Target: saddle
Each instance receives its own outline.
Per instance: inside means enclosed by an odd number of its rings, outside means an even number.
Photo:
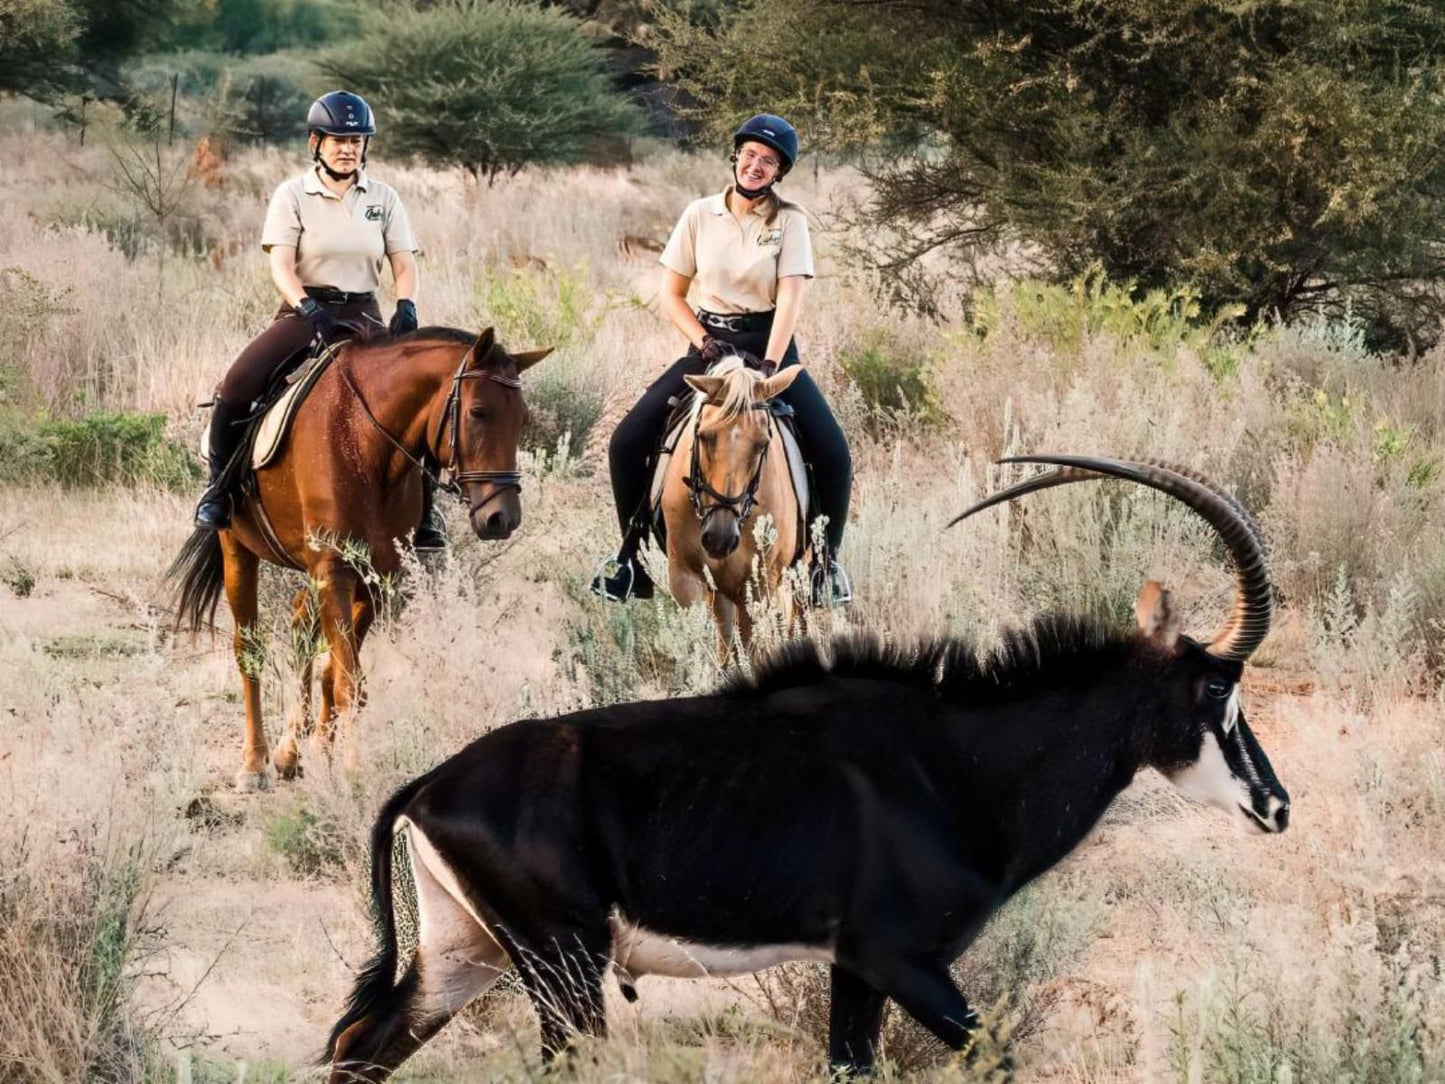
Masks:
[[[270,388],[263,403],[247,426],[248,432],[245,441],[250,447],[249,465],[252,471],[259,470],[273,462],[282,448],[297,410],[322,373],[328,368],[336,353],[340,340],[321,350],[299,355],[299,364],[292,362],[282,378]],[[203,460],[209,459],[210,425],[209,419],[201,437],[200,452]]]
[[[666,474],[672,457],[686,428],[692,425],[704,402],[703,395],[689,387],[684,393],[669,400],[672,409],[664,426],[661,440],[652,457],[652,470],[647,509],[647,521],[654,539],[661,548],[666,546],[666,530],[661,503]],[[800,522],[805,527],[798,532],[797,550],[792,557],[793,562],[800,559],[809,542],[806,524],[810,522],[812,506],[812,489],[809,471],[797,430],[793,408],[776,398],[767,404],[777,426],[796,498]]]

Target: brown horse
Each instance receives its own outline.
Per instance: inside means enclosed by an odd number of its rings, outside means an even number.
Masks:
[[[707,600],[716,620],[720,656],[726,660],[736,631],[745,650],[751,646],[752,622],[746,603],[749,582],[760,583],[763,592],[791,613],[795,602],[783,574],[795,555],[802,525],[780,433],[767,402],[788,388],[802,370],[795,366],[766,378],[735,357],[723,359],[708,375],[685,377],[704,399],[692,423],[681,435],[666,472],[661,500],[666,530],[671,592],[680,605]],[[760,551],[754,528],[760,515],[770,515],[776,535],[754,579],[754,565]]]
[[[395,574],[401,564],[396,541],[405,538],[420,518],[424,462],[446,464],[469,503],[472,530],[482,539],[506,539],[521,523],[520,482],[516,461],[518,437],[525,418],[519,375],[550,351],[508,354],[488,329],[479,336],[446,328],[426,328],[399,337],[345,343],[299,408],[281,455],[256,474],[256,497],[238,500],[231,527],[221,532],[195,531],[167,574],[179,582],[177,621],[196,629],[212,620],[223,588],[235,622],[234,644],[243,687],[245,729],[238,787],[255,790],[268,784],[268,744],[262,720],[259,675],[246,662],[246,645],[256,625],[259,562],[265,560],[304,571],[316,590],[320,624],[330,649],[322,677],[318,737],[329,741],[337,715],[345,721],[357,703],[360,649],[375,613],[375,599],[359,576],[356,557],[361,552],[379,575]],[[300,702],[275,753],[274,768],[284,778],[296,774],[299,737],[310,732],[310,663],[303,670]],[[313,620],[310,587],[298,592],[292,622]]]

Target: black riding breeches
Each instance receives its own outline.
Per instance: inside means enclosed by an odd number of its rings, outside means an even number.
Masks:
[[[615,503],[624,541],[620,557],[631,557],[646,536],[652,457],[661,440],[669,409],[668,399],[688,391],[684,376],[703,374],[707,365],[694,347],[652,383],[618,425],[609,443],[609,462]],[[848,442],[819,389],[805,370],[779,398],[792,408],[805,455],[811,465],[816,490],[815,511],[828,517],[826,532],[829,551],[838,554],[842,544],[851,495],[852,465]],[[762,358],[767,345],[767,330],[738,332],[709,328],[709,333]],[[780,364],[783,368],[800,363],[795,342],[790,344]]]
[[[296,313],[290,306],[282,305],[267,328],[242,350],[225,375],[219,389],[220,397],[239,410],[248,410],[253,402],[262,398],[273,381],[289,362],[308,348],[312,341],[314,330],[310,322]],[[385,327],[377,303],[373,300],[328,305],[337,321],[365,326]]]

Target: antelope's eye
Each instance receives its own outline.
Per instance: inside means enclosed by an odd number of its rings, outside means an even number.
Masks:
[[[1227,682],[1216,680],[1209,680],[1206,685],[1205,691],[1210,698],[1218,700],[1227,699],[1230,694],[1232,686]]]

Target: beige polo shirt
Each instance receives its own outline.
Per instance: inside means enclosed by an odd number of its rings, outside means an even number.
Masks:
[[[417,250],[405,208],[395,190],[359,171],[355,185],[342,197],[325,187],[314,167],[277,187],[271,200],[262,233],[261,245],[265,252],[278,245],[297,248],[296,269],[303,286],[326,286],[350,292],[374,291],[378,288],[384,257],[395,252]]]
[[[694,201],[682,214],[659,260],[664,267],[693,280],[696,303],[704,310],[721,314],[770,311],[776,307],[777,280],[791,276],[814,277],[814,265],[806,213],[799,207],[784,203],[771,225],[766,224],[767,207],[761,202],[739,221],[727,208],[728,187],[724,192]]]

